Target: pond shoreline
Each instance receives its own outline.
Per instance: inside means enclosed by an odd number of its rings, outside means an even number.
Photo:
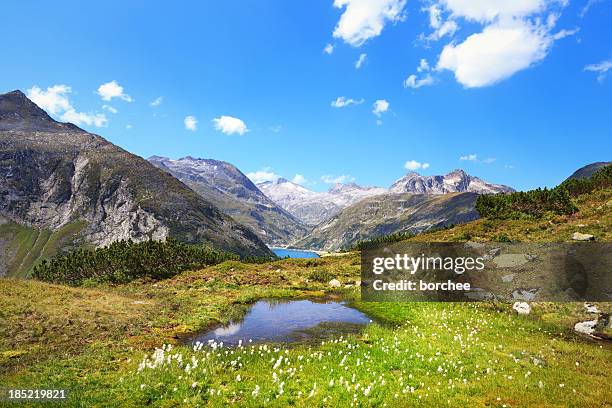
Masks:
[[[184,345],[194,345],[198,342],[205,344],[212,342],[222,342],[229,347],[233,347],[238,339],[242,340],[241,344],[253,343],[264,344],[300,345],[319,341],[327,337],[324,328],[336,327],[336,334],[341,333],[349,334],[359,331],[371,324],[376,323],[375,319],[366,312],[355,306],[355,301],[344,297],[327,294],[323,296],[303,296],[272,298],[260,298],[245,305],[244,315],[237,319],[223,323],[213,324],[183,337],[180,342]],[[279,334],[277,330],[267,330],[262,328],[266,323],[271,323],[277,327],[279,318],[286,320],[281,327],[287,328],[284,334]],[[248,337],[234,336],[245,325],[251,325],[251,329],[255,328],[254,338]],[[271,322],[266,321],[266,315],[275,314]],[[283,312],[275,311],[276,307],[287,310]],[[253,318],[253,313],[260,314]],[[248,322],[250,315],[252,322]]]

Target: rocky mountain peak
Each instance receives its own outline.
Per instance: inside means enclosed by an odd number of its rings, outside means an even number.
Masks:
[[[28,131],[83,131],[75,125],[68,123],[61,123],[56,121],[52,118],[42,109],[33,102],[20,90],[17,90],[0,95],[0,130],[7,131],[13,130]]]
[[[471,177],[462,169],[456,169],[446,175],[447,176],[454,176],[467,177]]]
[[[506,192],[515,191],[511,188],[503,185],[494,184],[486,182],[476,177],[471,176],[462,169],[456,169],[446,175],[422,176],[415,172],[410,172],[392,184],[389,191],[393,193],[435,194],[441,194],[457,192],[473,192],[483,194]]]
[[[156,166],[168,172],[180,180],[201,196],[221,208],[224,212],[250,227],[268,243],[275,245],[286,244],[295,237],[305,233],[306,227],[295,217],[283,209],[262,193],[256,185],[233,164],[220,160],[196,158],[188,156],[175,160],[158,156],[152,156],[148,160]],[[281,188],[297,188],[293,183],[280,180]],[[276,181],[268,181],[267,184],[276,184]]]
[[[329,191],[331,193],[340,193],[344,191],[356,190],[360,190],[364,188],[362,187],[357,184],[353,182],[349,182],[351,183],[337,183],[330,188]]]

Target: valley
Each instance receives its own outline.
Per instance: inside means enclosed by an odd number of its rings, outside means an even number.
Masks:
[[[594,382],[606,383],[610,380],[612,348],[609,341],[594,339],[574,332],[574,323],[594,318],[582,303],[531,303],[531,315],[518,315],[509,304],[492,302],[468,303],[361,303],[356,282],[360,277],[359,252],[351,252],[317,259],[287,259],[254,265],[232,260],[158,281],[139,280],[121,285],[100,284],[90,287],[70,287],[29,280],[1,279],[0,379],[6,386],[37,387],[42,385],[68,388],[72,395],[66,406],[101,405],[110,400],[125,406],[153,405],[224,406],[231,403],[254,407],[269,404],[275,406],[350,405],[356,395],[365,406],[422,404],[452,406],[550,405],[551,400],[582,406],[599,406],[612,398],[608,387],[593,387]],[[376,321],[354,333],[334,335],[315,344],[245,343],[235,347],[184,344],[194,333],[240,321],[255,301],[272,298],[283,300],[328,299],[344,300]],[[477,220],[448,229],[417,235],[411,240],[440,241],[491,240],[502,230],[521,240],[571,240],[572,230],[593,234],[600,240],[612,240],[609,212],[612,193],[609,189],[579,197],[575,202],[580,210],[573,216],[555,218],[552,225],[545,221],[518,222]],[[608,310],[609,302],[593,305],[600,310]],[[330,287],[329,280],[338,279],[340,287]],[[609,327],[600,336],[612,336]]]
[[[578,170],[572,177],[579,181],[568,185],[574,196],[539,191],[511,195],[511,187],[488,183],[459,169],[443,176],[421,176],[411,171],[387,188],[339,184],[322,193],[283,179],[256,185],[232,164],[211,159],[150,157],[147,161],[75,126],[54,121],[17,91],[0,96],[0,274],[0,381],[6,387],[68,389],[65,406],[105,406],[109,400],[120,406],[290,406],[389,406],[422,404],[426,406],[549,406],[551,399],[578,406],[600,406],[612,399],[609,389],[592,384],[610,382],[612,330],[606,320],[610,302],[593,304],[530,302],[528,315],[518,313],[510,304],[492,301],[472,303],[381,303],[360,301],[360,243],[388,239],[419,242],[572,241],[577,233],[598,241],[612,241],[610,173],[599,162]],[[566,205],[541,217],[481,218],[477,206],[482,201],[496,211],[510,199],[525,212],[553,197]],[[594,321],[585,334],[575,328]]]

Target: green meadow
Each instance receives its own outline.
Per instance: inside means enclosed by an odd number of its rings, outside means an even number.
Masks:
[[[530,316],[518,316],[507,303],[359,303],[358,289],[353,285],[359,278],[359,259],[356,253],[311,260],[284,260],[263,264],[247,264],[231,261],[159,281],[138,281],[122,285],[73,288],[34,281],[0,279],[0,343],[1,383],[6,387],[33,388],[62,388],[70,391],[66,406],[108,406],[110,402],[127,406],[324,406],[531,406],[604,406],[612,400],[612,388],[601,385],[609,384],[612,371],[612,348],[609,342],[579,336],[572,331],[573,322],[589,318],[581,304],[534,304]],[[219,345],[184,346],[187,334],[240,318],[253,300],[265,298],[325,297],[345,298],[376,321],[359,333],[329,338],[317,344],[292,345],[247,343],[231,348]],[[330,290],[320,277],[331,274],[343,283],[342,289]]]

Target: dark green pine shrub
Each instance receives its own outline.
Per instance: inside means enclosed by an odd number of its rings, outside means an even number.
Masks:
[[[42,281],[66,284],[76,286],[86,281],[121,283],[144,277],[155,279],[162,279],[171,277],[183,271],[196,269],[230,260],[238,260],[238,256],[212,249],[206,246],[190,245],[169,238],[164,241],[155,241],[151,240],[137,243],[129,240],[117,241],[103,248],[91,249],[81,249],[65,255],[60,255],[42,262],[33,269],[33,277]]]
[[[612,165],[608,165],[600,169],[589,178],[585,179],[568,179],[561,184],[573,197],[583,194],[585,194],[597,189],[612,188]]]
[[[400,242],[411,238],[415,236],[415,234],[411,232],[398,232],[392,234],[376,237],[366,240],[359,241],[358,243],[351,247],[344,250],[347,251],[360,251],[364,249],[364,247],[378,244]]]
[[[476,209],[482,217],[493,219],[512,219],[535,218],[541,218],[547,213],[551,213],[561,215],[566,215],[574,213],[577,209],[572,202],[569,192],[564,187],[556,187],[552,189],[538,189],[525,192],[517,192],[506,194],[484,195],[479,196],[476,202]]]
[[[541,218],[546,214],[565,215],[574,214],[578,210],[572,202],[572,197],[591,192],[595,190],[612,187],[612,166],[605,166],[587,179],[573,179],[567,180],[555,188],[549,189],[545,188],[522,192],[516,192],[507,194],[483,195],[479,196],[476,203],[476,209],[482,217],[493,219],[510,219]]]

